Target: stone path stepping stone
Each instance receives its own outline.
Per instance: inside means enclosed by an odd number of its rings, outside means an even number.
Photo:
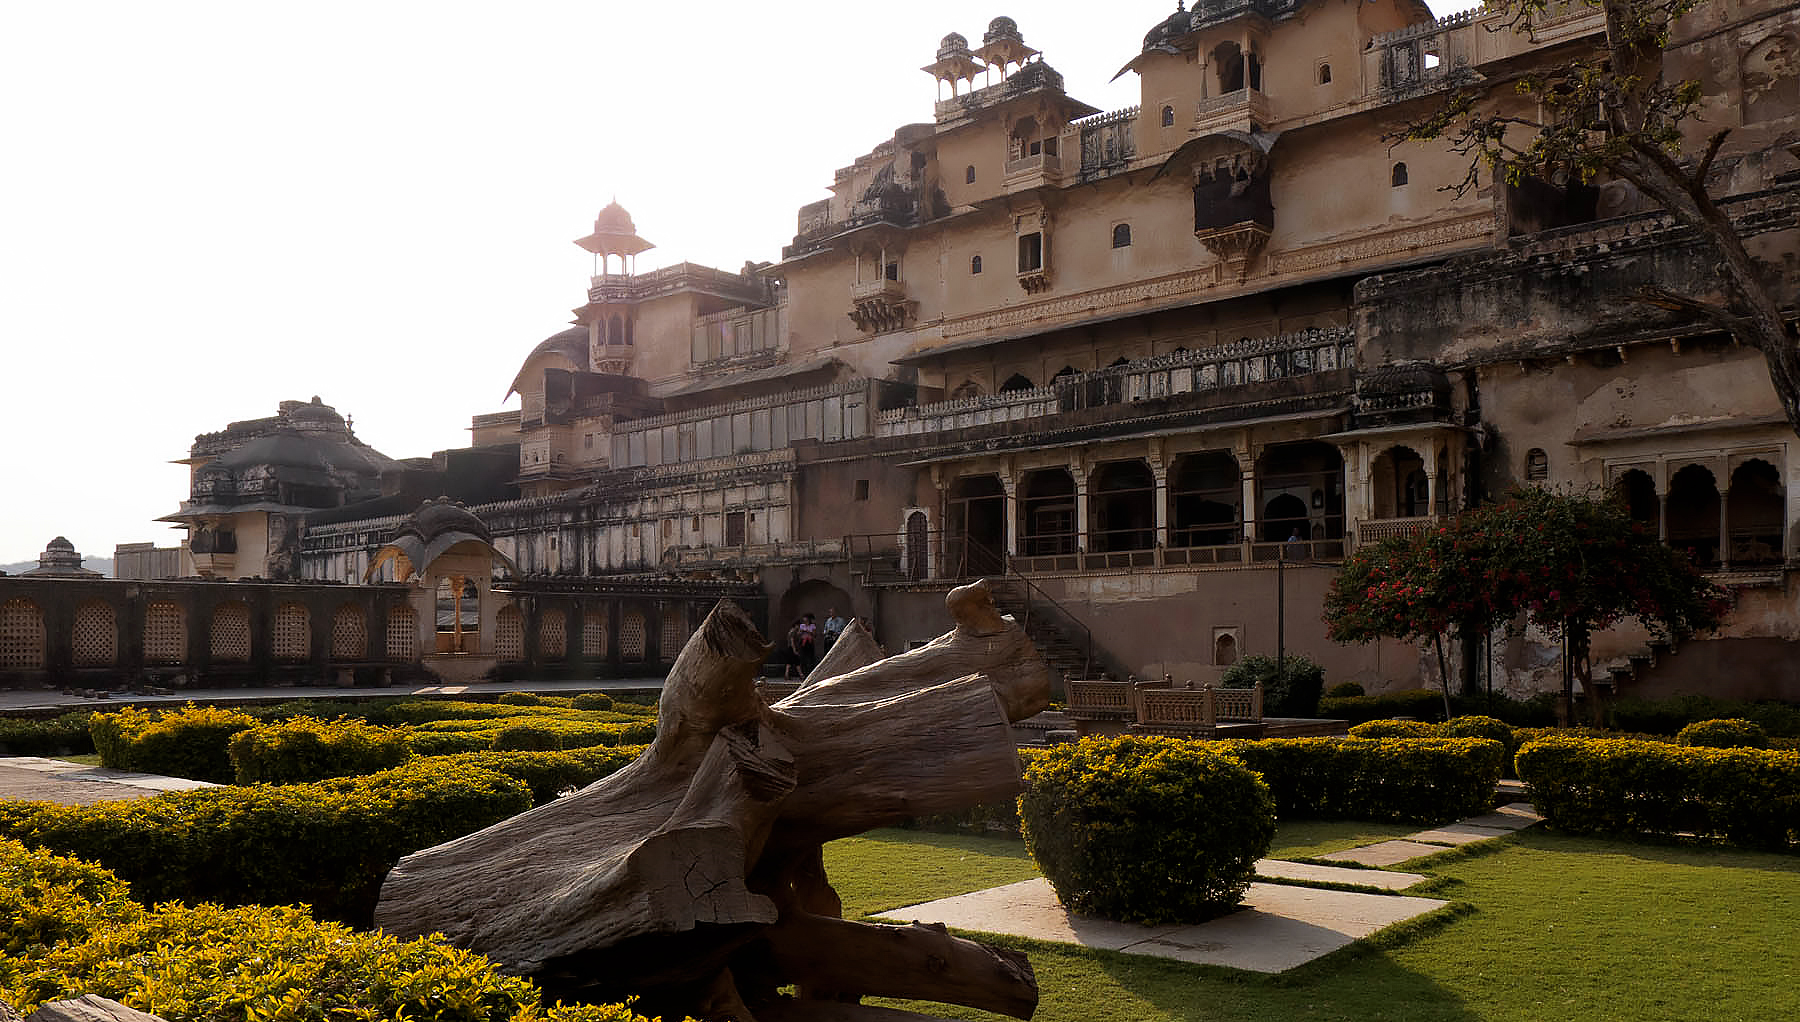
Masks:
[[[1371,887],[1386,890],[1401,890],[1430,879],[1424,875],[1386,870],[1328,866],[1271,859],[1261,859],[1255,865],[1256,876],[1310,883],[1327,883]]]
[[[1476,826],[1465,822],[1450,825],[1409,835],[1405,840],[1433,844],[1459,846],[1506,836],[1515,832],[1514,829],[1504,829]]]
[[[1520,830],[1544,821],[1530,803],[1520,802],[1502,806],[1490,813],[1460,821],[1462,825],[1513,831]]]
[[[1326,890],[1281,884],[1252,883],[1240,911],[1200,925],[1148,927],[1071,915],[1058,902],[1048,880],[1037,879],[900,909],[879,916],[892,921],[933,922],[960,929],[996,933],[1267,973],[1282,972],[1322,956],[1391,925],[1428,913],[1448,903],[1435,899]]]
[[[1381,867],[1391,865],[1411,859],[1444,851],[1444,846],[1403,839],[1395,839],[1324,855],[1318,858],[1334,861],[1353,862],[1366,866]]]
[[[0,757],[0,798],[51,801],[67,805],[80,805],[145,797],[168,791],[190,790],[218,786],[209,782],[113,769],[39,757]]]

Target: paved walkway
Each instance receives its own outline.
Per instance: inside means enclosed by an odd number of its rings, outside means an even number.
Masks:
[[[587,692],[613,693],[655,691],[662,687],[662,676],[627,679],[522,681],[455,684],[398,685],[382,688],[299,687],[198,689],[174,692],[168,695],[144,695],[120,692],[105,698],[93,698],[51,690],[0,690],[0,712],[88,709],[106,710],[125,705],[163,705],[199,701],[219,705],[287,702],[291,700],[427,696],[496,695],[519,691],[553,695],[572,695]]]
[[[0,800],[37,800],[57,802],[66,805],[83,805],[151,796],[167,791],[186,790],[216,786],[208,782],[133,772],[34,757],[0,757]]]
[[[1077,916],[1062,908],[1047,880],[1040,878],[896,910],[879,918],[942,924],[962,930],[1003,934],[1267,973],[1284,972],[1403,921],[1435,911],[1448,901],[1395,894],[1429,879],[1427,875],[1364,867],[1390,865],[1471,843],[1504,837],[1542,821],[1528,804],[1514,802],[1489,814],[1395,839],[1319,857],[1356,866],[1336,866],[1265,859],[1256,863],[1257,876],[1281,882],[1252,882],[1240,910],[1200,925],[1149,927]],[[1377,889],[1380,893],[1344,890],[1345,886]]]

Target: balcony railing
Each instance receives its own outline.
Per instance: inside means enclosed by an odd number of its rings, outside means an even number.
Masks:
[[[1015,421],[1105,405],[1124,404],[1184,393],[1220,389],[1353,367],[1355,358],[1355,333],[1350,327],[1308,330],[1175,353],[1057,379],[1047,386],[879,412],[874,429],[878,436],[908,435]]]
[[[1062,164],[1058,154],[1044,152],[1008,160],[1004,165],[1003,184],[1007,191],[1060,184],[1062,180]]]
[[[1266,125],[1270,119],[1270,109],[1267,95],[1256,89],[1244,88],[1225,94],[1200,100],[1197,105],[1193,131],[1202,134],[1226,128],[1246,129],[1251,125]]]
[[[1415,535],[1442,521],[1442,516],[1429,515],[1411,517],[1363,520],[1357,524],[1357,538],[1359,545],[1375,544],[1394,537]]]
[[[1228,723],[1253,723],[1262,721],[1264,696],[1261,685],[1246,690],[1211,686],[1175,688],[1167,678],[1161,681],[1070,681],[1068,688],[1067,712],[1078,721],[1126,721],[1146,730],[1181,732],[1206,732]]]

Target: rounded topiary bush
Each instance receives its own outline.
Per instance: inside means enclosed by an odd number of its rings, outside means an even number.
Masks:
[[[1376,740],[1390,738],[1433,738],[1445,736],[1441,725],[1419,721],[1380,719],[1354,725],[1349,728],[1349,735],[1354,738]]]
[[[400,765],[412,755],[406,730],[371,725],[358,720],[341,718],[330,722],[302,715],[279,723],[267,724],[237,733],[231,738],[228,748],[238,784],[310,782],[335,777],[368,774]]]
[[[1322,667],[1302,654],[1289,654],[1282,658],[1258,654],[1250,654],[1240,658],[1222,673],[1219,684],[1228,688],[1251,688],[1260,683],[1263,687],[1264,716],[1313,717],[1317,712],[1323,686],[1324,673]]]
[[[1768,748],[1770,744],[1769,736],[1762,726],[1752,721],[1740,719],[1715,719],[1691,723],[1682,728],[1677,736],[1677,744],[1684,746],[1718,748]]]
[[[610,695],[603,693],[584,693],[574,697],[572,701],[573,708],[579,710],[611,710],[614,706],[614,700]]]
[[[1274,804],[1262,779],[1239,760],[1199,742],[1162,738],[1088,739],[1054,748],[1035,758],[1027,770],[1019,805],[1024,837],[1041,870],[1070,911],[1143,924],[1202,921],[1228,912],[1240,901],[1252,877],[1255,861],[1268,850],[1275,831]]]
[[[499,697],[499,703],[507,705],[532,706],[542,705],[543,700],[538,694],[525,692],[508,692]]]
[[[1366,694],[1363,685],[1351,681],[1337,684],[1332,686],[1323,693],[1326,698],[1342,698],[1354,696],[1361,696]]]
[[[564,745],[564,736],[551,725],[533,721],[508,725],[494,733],[490,748],[495,751],[560,751]]]

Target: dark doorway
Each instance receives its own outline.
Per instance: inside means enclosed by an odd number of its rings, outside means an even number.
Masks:
[[[1094,552],[1105,552],[1154,549],[1155,543],[1155,479],[1146,463],[1140,460],[1106,463],[1097,469],[1093,477],[1094,517],[1090,547]]]
[[[1667,499],[1668,529],[1667,542],[1676,549],[1685,550],[1696,565],[1708,567],[1719,565],[1720,497],[1712,472],[1702,466],[1690,464],[1679,470],[1671,480]]]
[[[947,524],[947,570],[955,577],[971,577],[1001,573],[1004,569],[1005,518],[1006,504],[1004,489],[997,476],[984,475],[960,478],[951,487],[946,510]]]
[[[929,530],[927,516],[923,511],[914,511],[907,517],[906,528],[905,570],[907,577],[914,579],[925,579],[929,573]]]
[[[1227,545],[1239,542],[1241,538],[1239,507],[1242,495],[1241,476],[1237,461],[1231,454],[1222,451],[1184,455],[1176,460],[1172,474],[1170,493],[1171,546],[1182,547]]]
[[[1022,488],[1021,526],[1023,553],[1028,556],[1043,556],[1073,553],[1077,547],[1076,493],[1073,480],[1067,469],[1057,468],[1033,472],[1026,476]]]

